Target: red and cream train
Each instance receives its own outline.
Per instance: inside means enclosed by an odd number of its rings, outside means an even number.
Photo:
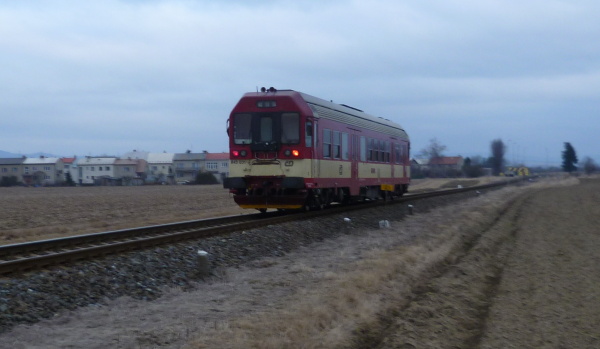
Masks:
[[[344,203],[358,199],[374,199],[389,196],[402,196],[407,190],[410,179],[410,167],[409,158],[410,144],[408,135],[400,125],[385,119],[372,116],[352,107],[337,104],[296,91],[268,89],[263,88],[261,92],[245,93],[230,114],[227,127],[230,145],[230,175],[223,183],[234,195],[234,200],[240,207],[257,209],[263,212],[270,208],[281,209],[320,208],[334,202]]]

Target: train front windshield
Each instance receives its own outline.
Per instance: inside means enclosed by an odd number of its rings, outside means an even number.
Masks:
[[[242,145],[247,144],[266,147],[273,151],[278,144],[298,144],[300,141],[300,117],[298,113],[240,113],[233,116],[233,130],[234,144]],[[254,150],[268,150],[258,148]]]

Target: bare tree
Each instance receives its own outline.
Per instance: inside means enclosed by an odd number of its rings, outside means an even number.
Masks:
[[[582,165],[583,163],[583,169],[585,173],[589,175],[597,171],[598,171],[598,167],[594,160],[593,159],[589,157],[585,157],[583,160]]]
[[[446,147],[446,146],[441,144],[437,139],[438,138],[434,138],[430,140],[430,144],[425,148],[421,150],[420,155],[425,158],[429,159],[430,161],[433,159],[443,157],[443,152],[445,151]]]
[[[492,170],[493,175],[499,175],[502,171],[504,167],[505,160],[504,159],[506,148],[504,144],[501,139],[496,139],[491,142],[491,152],[492,154],[490,158],[490,163]]]
[[[442,177],[446,176],[445,170],[440,166],[436,164],[436,159],[444,157],[443,152],[446,148],[446,146],[441,144],[436,138],[430,139],[430,144],[419,153],[420,157],[428,159],[429,162],[427,171],[423,174],[429,177]]]

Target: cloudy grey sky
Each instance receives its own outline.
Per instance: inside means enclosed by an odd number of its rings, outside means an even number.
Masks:
[[[159,1],[110,0],[96,1],[0,1],[0,150],[18,153],[46,152],[65,156],[119,154],[135,149],[154,152],[227,151],[225,123],[229,113],[242,94],[264,86],[297,90],[335,102],[348,104],[401,124],[411,135],[413,155],[427,146],[433,137],[446,147],[445,155],[490,156],[490,142],[500,137],[508,147],[506,160],[535,165],[560,165],[563,142],[572,142],[580,159],[588,155],[600,163],[600,2],[593,0],[478,0],[260,1]]]

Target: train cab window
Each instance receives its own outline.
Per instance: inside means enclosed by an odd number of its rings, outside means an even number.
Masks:
[[[305,143],[306,147],[312,147],[312,142],[313,142],[312,138],[313,135],[312,122],[308,121],[310,122],[306,122],[305,129]]]
[[[299,113],[283,113],[281,116],[281,143],[286,144],[298,144],[300,140],[300,132]]]
[[[323,157],[327,158],[331,158],[332,154],[331,153],[331,142],[332,144],[331,130],[327,129],[323,129]]]
[[[260,119],[260,130],[259,141],[262,142],[272,142],[274,137],[273,136],[273,117],[269,115],[265,115],[267,116],[261,116]]]
[[[342,159],[344,160],[348,160],[349,158],[349,150],[348,133],[342,133],[342,145],[341,143],[342,149]]]
[[[341,151],[340,136],[340,132],[338,131],[333,131],[333,137],[332,141],[333,149],[333,158],[336,159],[340,159],[341,157]]]
[[[252,131],[251,133],[252,115],[250,114],[236,114],[234,117],[234,144],[250,144],[252,141]]]

